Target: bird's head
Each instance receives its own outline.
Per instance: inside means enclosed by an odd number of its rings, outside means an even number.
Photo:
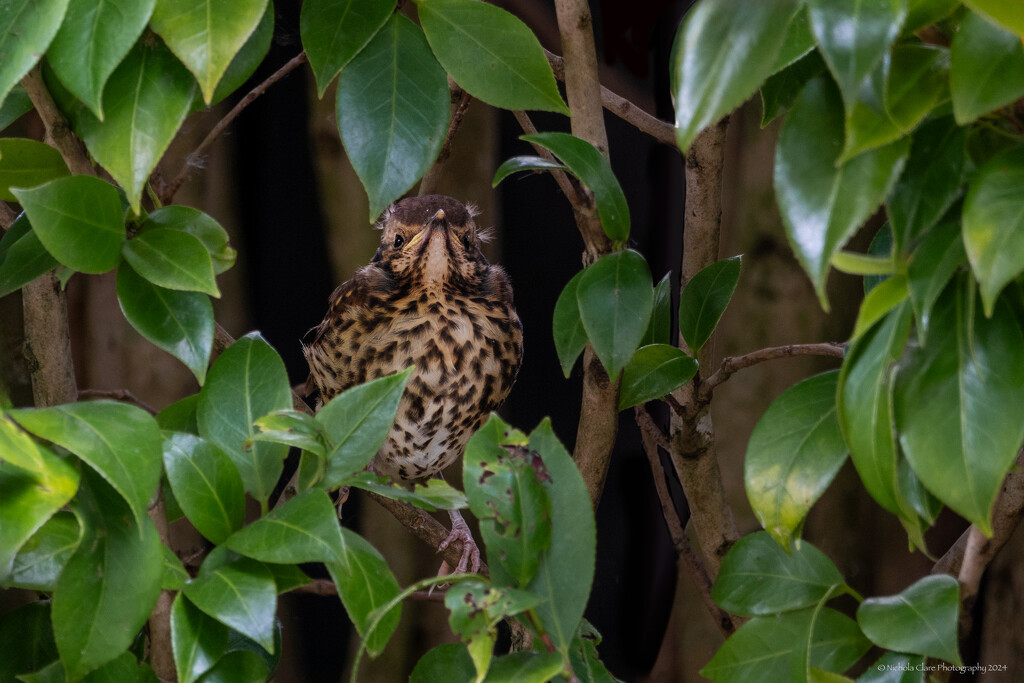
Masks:
[[[413,284],[473,283],[480,278],[488,264],[480,249],[480,238],[474,222],[472,209],[453,198],[441,195],[429,195],[399,200],[386,210],[380,222],[382,233],[381,243],[372,262],[387,270],[398,280]]]

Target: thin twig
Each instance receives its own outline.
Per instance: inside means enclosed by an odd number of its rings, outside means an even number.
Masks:
[[[274,84],[299,66],[308,60],[304,51],[293,58],[244,96],[213,128],[194,151],[188,155],[183,166],[175,178],[169,183],[157,189],[157,195],[162,203],[167,204],[171,202],[174,196],[188,177],[192,168],[197,165],[197,161],[240,113]]]
[[[444,141],[435,162],[421,180],[418,194],[422,196],[435,193],[439,181],[451,153],[453,139],[462,122],[473,96],[454,85],[452,92],[453,105],[450,124]]]
[[[751,367],[765,361],[801,355],[812,355],[842,358],[845,350],[845,345],[838,343],[827,342],[823,343],[795,344],[765,348],[740,356],[730,356],[723,359],[719,369],[702,383],[698,397],[699,401],[709,401],[715,388],[726,381],[739,370]]]
[[[660,142],[673,147],[676,147],[675,128],[673,124],[662,120],[648,113],[625,98],[619,95],[602,85],[600,89],[602,107]],[[544,50],[556,78],[561,81],[565,81],[565,68],[563,58],[546,50]]]
[[[584,204],[589,201],[578,184],[573,182],[563,170],[553,169],[549,171],[563,193],[574,207]],[[523,131],[527,134],[534,134],[538,132],[531,120],[526,112],[517,110],[512,112]],[[535,143],[531,143],[537,154],[546,160],[557,163],[557,159],[544,147]]]
[[[108,390],[87,389],[79,391],[79,398],[84,400],[107,399],[118,401],[131,404],[144,410],[152,415],[157,415],[158,411],[151,406],[134,395],[131,391],[126,389],[116,390]]]
[[[47,139],[53,147],[57,149],[73,174],[95,175],[96,171],[90,161],[84,145],[80,139],[75,135],[63,114],[59,109],[45,85],[39,65],[36,65],[21,81],[33,105],[45,127]]]

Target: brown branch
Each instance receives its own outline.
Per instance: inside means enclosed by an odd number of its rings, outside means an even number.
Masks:
[[[130,390],[104,390],[86,389],[79,392],[79,398],[84,400],[109,399],[131,404],[144,410],[152,415],[159,413],[151,406],[137,397]]]
[[[212,129],[194,151],[188,155],[183,166],[175,178],[169,183],[163,183],[161,187],[155,188],[158,197],[163,204],[169,204],[181,186],[188,178],[192,168],[198,165],[198,161],[212,144],[244,109],[264,93],[276,82],[307,61],[305,51],[293,58],[244,96]]]
[[[718,370],[702,382],[698,396],[698,400],[702,402],[710,401],[715,388],[726,381],[739,370],[751,367],[765,361],[802,355],[828,356],[842,359],[845,349],[844,343],[824,343],[794,344],[765,348],[740,356],[729,356],[724,358]]]
[[[18,214],[5,202],[0,201],[0,229],[5,231],[8,230],[18,217]]]
[[[149,632],[149,663],[161,681],[172,681],[177,680],[176,667],[173,659],[170,620],[171,609],[174,598],[174,591],[162,590],[148,620]],[[166,513],[166,509],[162,486],[158,486],[148,510],[148,514],[154,523],[161,541],[166,547],[171,547]]]
[[[550,172],[563,193],[567,197],[574,208],[578,205],[583,205],[592,200],[583,193],[581,187],[570,178],[568,174],[559,169],[551,169]],[[512,112],[523,131],[527,134],[533,134],[538,132],[528,115],[525,111],[514,111]],[[554,163],[558,163],[558,161],[549,150],[539,144],[531,143],[536,153],[543,158]]]
[[[453,139],[462,122],[472,100],[472,96],[462,90],[452,82],[452,110],[450,124],[444,142],[434,163],[421,180],[418,195],[422,196],[435,193],[437,187],[447,161],[451,154]]]
[[[95,175],[96,171],[90,161],[84,143],[75,135],[63,114],[58,108],[46,86],[38,64],[21,81],[46,130],[47,141],[59,151],[66,164],[73,174]]]
[[[637,406],[634,411],[636,421],[641,430],[643,448],[649,463],[665,521],[677,554],[687,569],[705,607],[714,619],[720,631],[727,637],[735,631],[737,626],[732,616],[716,604],[711,597],[712,582],[703,563],[694,551],[673,503],[666,480],[666,474],[662,466],[658,448],[671,452],[671,446],[667,437],[656,424],[643,406]]]
[[[675,128],[673,124],[662,120],[648,113],[624,97],[619,95],[602,85],[600,89],[602,107],[660,142],[673,147],[676,146]],[[544,50],[556,78],[561,81],[565,80],[564,58]]]

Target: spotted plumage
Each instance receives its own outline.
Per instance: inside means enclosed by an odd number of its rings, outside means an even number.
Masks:
[[[514,308],[510,282],[502,268],[489,264],[480,250],[480,238],[470,209],[450,197],[433,195],[406,199],[393,204],[381,218],[382,242],[371,262],[333,292],[325,319],[311,331],[312,339],[303,349],[311,371],[309,385],[325,402],[351,386],[414,366],[389,436],[372,463],[375,470],[399,481],[426,478],[446,468],[462,453],[469,438],[490,412],[500,407],[514,383],[522,357],[522,330]]]

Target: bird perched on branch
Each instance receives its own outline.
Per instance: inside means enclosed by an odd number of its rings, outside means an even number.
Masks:
[[[372,470],[398,481],[418,480],[438,474],[462,454],[469,438],[492,411],[500,407],[516,379],[523,352],[521,323],[515,311],[509,278],[501,267],[489,264],[480,249],[481,237],[473,220],[474,210],[447,196],[433,195],[403,199],[389,207],[381,218],[382,242],[371,262],[333,292],[325,319],[310,332],[314,339],[302,348],[311,370],[307,388],[317,390],[323,403],[352,386],[414,366],[390,433],[371,464]],[[452,531],[439,550],[455,540],[463,540],[463,555],[456,571],[479,568],[479,552],[466,525],[457,511],[451,511]]]

